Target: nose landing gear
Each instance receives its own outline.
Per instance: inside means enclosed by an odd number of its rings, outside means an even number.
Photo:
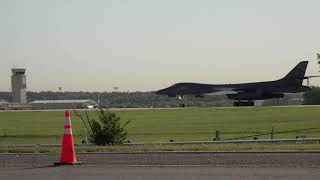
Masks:
[[[183,95],[181,95],[179,96],[180,104],[179,102],[179,107],[183,107],[181,108],[185,107],[185,104],[183,102]]]

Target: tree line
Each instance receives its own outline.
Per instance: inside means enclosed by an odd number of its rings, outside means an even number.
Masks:
[[[42,92],[27,92],[27,101],[30,102],[37,100],[68,100],[87,99],[91,99],[97,102],[99,101],[101,105],[106,105],[110,107],[125,108],[139,108],[162,107],[179,107],[179,98],[170,98],[165,96],[161,96],[157,95],[153,92],[60,92],[44,91]],[[231,102],[226,97],[222,96],[207,96],[203,98],[186,97],[184,102],[187,106],[192,107],[200,107],[223,106],[232,106]],[[0,92],[0,99],[2,99],[11,102],[12,100],[12,96],[11,92]]]
[[[106,105],[110,107],[127,108],[139,108],[162,107],[179,107],[179,98],[171,98],[164,96],[159,96],[151,92],[80,92],[63,92],[43,91],[41,92],[27,92],[27,101],[30,102],[37,100],[66,100],[89,99],[95,100],[97,102],[99,101],[101,105]],[[287,95],[282,99],[277,99],[267,100],[262,103],[262,105],[286,105],[309,104],[311,105],[320,104],[320,87],[312,87],[311,91],[305,93],[295,94],[291,94]],[[233,101],[229,100],[226,96],[206,96],[202,98],[191,97],[187,96],[184,101],[185,105],[189,107],[215,107],[232,106]],[[11,92],[0,92],[0,100],[12,101],[12,96]]]

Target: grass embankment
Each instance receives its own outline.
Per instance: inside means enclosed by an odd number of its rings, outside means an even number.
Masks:
[[[192,109],[167,109],[159,110],[155,109],[145,110],[126,110],[117,112],[123,121],[131,120],[127,128],[128,132],[128,139],[133,142],[169,141],[171,139],[178,141],[212,140],[215,135],[215,130],[221,131],[220,135],[222,139],[226,139],[266,132],[270,132],[272,127],[275,126],[275,131],[282,130],[290,130],[295,129],[320,127],[320,107],[262,107],[260,108],[208,108],[200,109],[196,108]],[[52,143],[59,145],[63,131],[64,111],[49,112],[39,111],[37,112],[0,112],[0,144],[47,144]],[[82,122],[72,113],[73,132],[77,143],[81,143],[83,129],[84,129]],[[320,137],[320,130],[317,130],[294,133],[290,133],[274,135],[274,138],[294,138],[299,135],[304,135],[307,137]],[[220,146],[218,145],[212,145],[212,149]],[[260,139],[269,137],[270,136],[259,137]],[[313,147],[319,149],[317,144]],[[260,144],[256,146],[259,149]]]

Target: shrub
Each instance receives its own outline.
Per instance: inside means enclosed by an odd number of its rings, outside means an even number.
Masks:
[[[100,109],[101,110],[97,111],[98,114],[98,119],[96,119],[97,116],[89,117],[89,114],[85,111],[84,110],[84,115],[79,113],[76,110],[75,113],[82,121],[88,132],[88,140],[92,143],[96,145],[116,145],[123,144],[125,141],[127,137],[127,132],[125,128],[125,127],[129,122],[130,121],[125,122],[122,126],[120,121],[120,117],[117,116],[115,112],[111,112],[107,110]]]

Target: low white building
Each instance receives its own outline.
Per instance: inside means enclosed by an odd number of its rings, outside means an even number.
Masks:
[[[1,99],[0,102],[0,110],[4,110],[8,109],[9,103],[6,101]]]
[[[28,104],[32,106],[32,109],[68,109],[79,108],[83,108],[96,103],[94,101],[90,99],[85,99],[83,100],[36,100]]]

